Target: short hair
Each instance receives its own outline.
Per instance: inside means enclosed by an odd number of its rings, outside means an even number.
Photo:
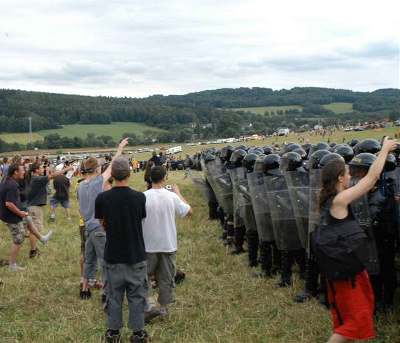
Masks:
[[[40,169],[41,166],[40,163],[36,162],[34,163],[32,163],[29,169],[30,174],[31,173],[34,172],[39,169]]]
[[[151,181],[154,183],[159,183],[165,178],[166,174],[166,168],[163,166],[156,166],[151,169],[150,174]]]
[[[84,168],[86,173],[90,174],[95,173],[99,165],[97,159],[94,157],[90,157],[84,161]]]
[[[10,165],[8,171],[7,175],[8,177],[12,177],[17,170],[18,172],[19,167],[22,166],[20,163],[14,163]]]
[[[8,158],[6,157],[3,158],[3,163],[7,163],[8,162]]]

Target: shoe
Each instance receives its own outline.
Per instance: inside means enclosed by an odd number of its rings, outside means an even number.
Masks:
[[[160,310],[160,309],[153,307],[148,311],[145,311],[144,314],[144,318],[145,324],[147,324],[151,322],[151,321],[157,317],[161,316],[162,314]]]
[[[49,221],[51,222],[55,222],[55,215],[50,215]]]
[[[90,289],[84,290],[81,289],[80,292],[80,297],[82,300],[86,300],[91,298],[91,293]]]
[[[295,296],[293,300],[294,300],[295,303],[303,303],[310,300],[313,296],[309,292],[305,291],[303,291]]]
[[[292,282],[290,281],[284,280],[282,280],[275,285],[279,288],[293,287],[292,286]]]
[[[49,230],[49,231],[46,235],[42,236],[41,241],[43,244],[47,244],[47,243],[52,235],[53,234],[53,230]]]
[[[145,343],[149,342],[149,337],[146,331],[144,330],[143,330],[139,333],[134,333],[130,338],[130,343]]]
[[[232,252],[231,250],[231,255],[239,255],[246,252],[243,248],[235,248]]]
[[[104,337],[106,343],[117,343],[121,342],[121,335],[119,331],[117,330],[109,330],[111,329],[107,330]]]
[[[177,270],[175,276],[175,283],[178,284],[182,283],[184,280],[186,276],[186,275],[183,271],[179,270]]]
[[[33,250],[30,250],[29,257],[30,258],[34,258],[40,256],[40,252],[38,248],[37,248]]]
[[[13,272],[22,271],[26,269],[26,268],[19,266],[16,264],[10,264],[9,266],[9,270]]]

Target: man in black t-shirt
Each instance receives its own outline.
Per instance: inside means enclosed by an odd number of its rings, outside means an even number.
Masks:
[[[70,208],[69,199],[70,181],[64,173],[55,177],[53,181],[53,186],[55,190],[55,194],[53,196],[50,200],[51,212],[51,217],[50,215],[51,220],[55,220],[55,209],[59,203],[65,210],[66,218],[70,221],[69,206]]]
[[[95,217],[101,221],[106,233],[106,242],[104,254],[105,268],[107,279],[107,305],[106,309],[108,329],[105,336],[106,342],[114,342],[120,339],[120,330],[123,326],[122,319],[122,305],[125,292],[128,299],[129,309],[129,328],[134,332],[130,341],[139,342],[148,342],[148,336],[144,329],[144,314],[147,292],[147,277],[146,256],[142,228],[142,219],[146,217],[145,200],[144,194],[131,189],[128,185],[130,174],[129,161],[123,157],[118,157],[112,162],[111,174],[116,183],[112,189],[99,194],[95,203]]]

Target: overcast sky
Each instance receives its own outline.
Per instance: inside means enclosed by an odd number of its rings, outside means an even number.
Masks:
[[[312,0],[278,0],[227,0],[223,1],[195,0],[138,1],[134,0],[0,0],[0,88],[11,88],[80,94],[142,97],[153,94],[182,94],[194,91],[227,87],[267,87],[278,89],[299,86],[317,86],[365,90],[400,86],[399,79],[400,7],[397,0],[338,0],[334,1]]]

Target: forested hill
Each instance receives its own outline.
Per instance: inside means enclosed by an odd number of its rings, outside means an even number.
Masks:
[[[278,90],[256,88],[246,88],[209,90],[183,95],[172,95],[168,96],[156,95],[141,99],[135,98],[97,97],[57,94],[16,90],[0,90],[0,132],[25,132],[29,129],[27,117],[32,117],[34,131],[55,128],[67,124],[105,124],[116,121],[121,122],[137,122],[165,129],[175,130],[208,124],[212,124],[214,131],[223,134],[226,129],[230,133],[241,125],[256,121],[265,122],[260,117],[250,113],[235,113],[226,110],[232,108],[266,106],[299,105],[304,107],[302,114],[291,113],[299,118],[303,115],[308,117],[319,116],[328,117],[334,114],[318,105],[338,102],[353,103],[354,114],[363,113],[376,116],[393,114],[397,115],[400,105],[400,89],[383,89],[370,92],[355,92],[348,90],[309,87]],[[230,123],[235,123],[235,127],[230,127]]]

